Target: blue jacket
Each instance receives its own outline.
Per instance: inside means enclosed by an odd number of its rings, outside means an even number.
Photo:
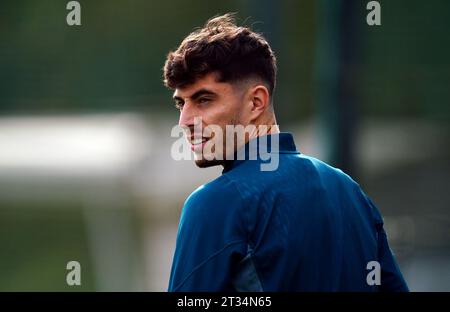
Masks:
[[[218,178],[198,188],[187,199],[182,210],[168,291],[401,291],[408,289],[389,246],[381,215],[371,200],[366,196],[357,183],[340,170],[332,167],[314,158],[306,156],[297,151],[291,133],[273,134],[278,136],[278,150],[270,150],[271,135],[267,136],[269,153],[278,153],[278,169],[271,171],[261,171],[261,164],[268,161],[259,158],[252,160],[247,157],[254,146],[245,145],[245,159],[230,161]],[[377,260],[380,271],[373,271],[374,267],[367,266]],[[256,149],[260,149],[259,139],[255,139]],[[374,277],[378,273],[379,284]]]

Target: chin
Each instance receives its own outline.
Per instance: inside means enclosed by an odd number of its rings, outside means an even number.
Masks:
[[[214,166],[222,165],[222,161],[216,160],[198,159],[195,161],[196,166],[200,168],[206,168]]]

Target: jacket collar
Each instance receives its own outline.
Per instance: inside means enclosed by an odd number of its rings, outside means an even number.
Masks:
[[[301,153],[297,149],[292,134],[288,132],[280,132],[282,133],[264,135],[252,139],[234,153],[234,156],[232,160],[226,160],[224,166],[222,173],[228,172],[243,162],[250,160],[254,160],[263,161],[265,155],[267,156],[273,153],[284,154],[297,154]]]

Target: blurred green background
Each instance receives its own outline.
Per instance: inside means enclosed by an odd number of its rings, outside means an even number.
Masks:
[[[277,56],[279,71],[274,101],[280,130],[293,132],[300,151],[325,160],[347,171],[358,181],[384,214],[388,233],[411,290],[450,290],[450,192],[449,124],[450,118],[450,1],[380,1],[382,26],[367,26],[367,1],[295,1],[243,0],[214,2],[202,0],[186,1],[80,1],[82,26],[67,26],[66,0],[23,1],[0,2],[0,291],[166,290],[180,209],[185,197],[198,186],[220,174],[220,168],[200,170],[188,161],[177,162],[170,158],[171,129],[179,119],[171,100],[171,92],[162,85],[162,68],[168,51],[175,48],[188,33],[214,15],[237,11],[238,22],[263,33],[269,40]],[[82,270],[82,286],[66,285],[66,263],[72,260],[80,261]]]

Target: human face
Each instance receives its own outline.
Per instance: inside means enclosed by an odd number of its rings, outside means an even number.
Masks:
[[[223,164],[227,154],[234,151],[237,147],[233,142],[233,151],[230,151],[226,141],[226,125],[241,125],[246,126],[249,122],[246,117],[246,90],[230,83],[218,81],[216,73],[210,73],[197,80],[192,84],[176,89],[173,96],[176,105],[180,111],[179,125],[184,128],[187,139],[191,145],[191,148],[194,153],[196,165],[200,167],[208,167]],[[223,157],[214,157],[210,154],[221,154]],[[212,145],[212,149],[204,148]],[[200,133],[197,129],[201,128]],[[217,129],[222,131],[213,131]],[[217,151],[218,148],[222,150]]]

